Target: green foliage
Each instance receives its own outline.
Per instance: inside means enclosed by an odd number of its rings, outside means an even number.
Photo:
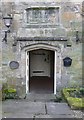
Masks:
[[[16,89],[9,87],[8,87],[7,83],[4,83],[2,87],[2,100],[9,99],[14,99],[18,98],[17,92]]]
[[[79,90],[82,95],[83,97],[84,95],[84,88],[80,88]]]
[[[69,97],[69,92],[67,92],[71,90],[69,89],[65,90],[67,89],[63,89],[63,93],[65,98]]]
[[[65,102],[64,96],[63,96],[61,91],[58,93],[57,93],[55,97],[57,98],[53,101],[56,102],[62,103],[60,102]]]
[[[12,88],[9,88],[4,90],[5,98],[6,99],[12,99],[16,98],[16,90]]]
[[[76,109],[80,109],[84,108],[84,101],[83,103],[84,99],[84,98],[80,98],[68,97],[67,100],[69,104],[71,107],[71,108]]]
[[[84,108],[84,101],[83,103],[84,99],[84,98],[82,94],[81,95],[81,91],[83,93],[84,92],[84,88],[78,88],[80,89],[75,88],[77,89],[71,88],[64,88],[62,91],[64,96],[68,103],[71,107],[71,108],[76,109],[80,109]]]
[[[62,102],[62,96],[56,96],[56,98],[55,102]]]
[[[10,88],[8,90],[9,93],[16,93],[16,89]]]

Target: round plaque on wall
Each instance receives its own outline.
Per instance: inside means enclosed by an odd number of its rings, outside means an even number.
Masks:
[[[17,69],[19,67],[19,63],[16,61],[11,61],[9,64],[10,68],[13,69]]]

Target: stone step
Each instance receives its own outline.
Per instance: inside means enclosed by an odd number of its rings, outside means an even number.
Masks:
[[[28,101],[33,101],[31,102],[35,101],[33,102],[40,101],[47,102],[51,101],[55,101],[56,100],[56,96],[53,94],[36,94],[31,93],[27,94],[27,95],[25,100]]]

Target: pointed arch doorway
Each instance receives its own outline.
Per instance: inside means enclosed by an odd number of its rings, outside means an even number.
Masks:
[[[48,48],[50,47],[46,48],[48,47],[44,48],[39,46],[38,48],[36,47],[34,48],[33,46],[33,49],[30,49],[26,51],[26,93],[52,93],[56,94],[56,52],[58,51],[54,50]]]

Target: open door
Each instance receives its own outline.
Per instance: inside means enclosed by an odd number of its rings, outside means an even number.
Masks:
[[[26,52],[26,95],[29,91],[29,52]]]
[[[26,52],[26,93],[32,92],[35,93],[52,93],[56,94],[56,51],[47,50],[43,49],[37,49],[39,50],[34,50]]]

